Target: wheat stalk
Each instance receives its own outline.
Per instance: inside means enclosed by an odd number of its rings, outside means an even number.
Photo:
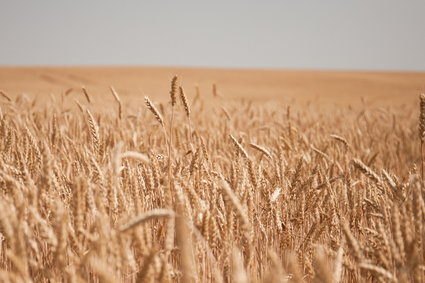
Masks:
[[[422,182],[424,179],[424,160],[423,147],[425,140],[425,94],[421,94],[420,97],[420,107],[419,126],[420,148],[421,166],[421,176]]]

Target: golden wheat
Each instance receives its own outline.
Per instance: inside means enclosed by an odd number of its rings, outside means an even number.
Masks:
[[[423,142],[424,96],[420,97],[419,135],[413,130],[418,123],[417,106],[393,107],[383,114],[382,110],[371,108],[336,108],[328,113],[310,109],[302,104],[256,103],[221,98],[214,83],[213,97],[201,96],[199,86],[192,98],[190,89],[185,93],[176,76],[171,79],[169,103],[158,103],[158,108],[145,96],[146,107],[130,104],[111,87],[106,99],[118,106],[118,111],[111,111],[104,105],[97,105],[86,89],[81,88],[86,100],[80,103],[68,95],[73,89],[65,90],[61,103],[45,102],[35,107],[33,101],[1,91],[0,136],[0,281],[5,282],[391,282],[423,282],[425,267],[425,189],[415,165],[422,161],[418,148]],[[382,115],[397,116],[390,128]],[[175,106],[178,90],[182,107]]]

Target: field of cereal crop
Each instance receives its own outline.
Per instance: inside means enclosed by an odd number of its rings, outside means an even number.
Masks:
[[[420,135],[425,131],[425,100],[423,107],[422,128],[419,127],[419,95],[425,91],[425,73],[388,73],[150,68],[4,68],[0,69],[0,282],[394,282],[423,282],[425,278],[425,191],[421,175]]]

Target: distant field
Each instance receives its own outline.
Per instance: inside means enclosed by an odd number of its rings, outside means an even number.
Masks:
[[[113,85],[125,99],[141,99],[145,94],[157,99],[166,99],[168,94],[167,83],[173,75],[178,74],[185,86],[189,97],[195,94],[195,85],[199,86],[201,95],[205,98],[212,97],[212,84],[216,84],[219,92],[226,98],[245,98],[258,101],[267,100],[286,102],[293,100],[304,102],[308,100],[321,105],[346,104],[355,104],[360,102],[360,97],[365,97],[367,104],[380,105],[414,103],[419,92],[425,92],[425,73],[358,72],[300,71],[202,69],[180,68],[126,67],[100,67],[80,68],[76,67],[60,68],[40,68],[30,67],[24,68],[0,67],[0,89],[14,95],[21,93],[43,96],[50,93],[59,94],[70,88],[79,88],[84,85],[93,96],[101,96],[108,91],[108,86]]]

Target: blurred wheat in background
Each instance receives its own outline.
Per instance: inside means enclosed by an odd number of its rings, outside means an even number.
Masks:
[[[214,103],[205,103],[202,91],[190,96],[175,76],[171,83],[169,102],[159,103],[146,97],[145,104],[131,107],[115,88],[101,96],[103,101],[110,99],[116,106],[106,107],[84,87],[78,97],[65,91],[61,98],[40,105],[25,95],[13,96],[3,91],[0,118],[0,281],[5,282],[423,282],[425,278],[424,188],[421,178],[419,143],[423,142],[423,124],[418,138],[418,105],[385,107],[334,107],[329,111],[319,111],[312,103],[303,106],[228,100],[217,93],[218,86],[214,86]]]

